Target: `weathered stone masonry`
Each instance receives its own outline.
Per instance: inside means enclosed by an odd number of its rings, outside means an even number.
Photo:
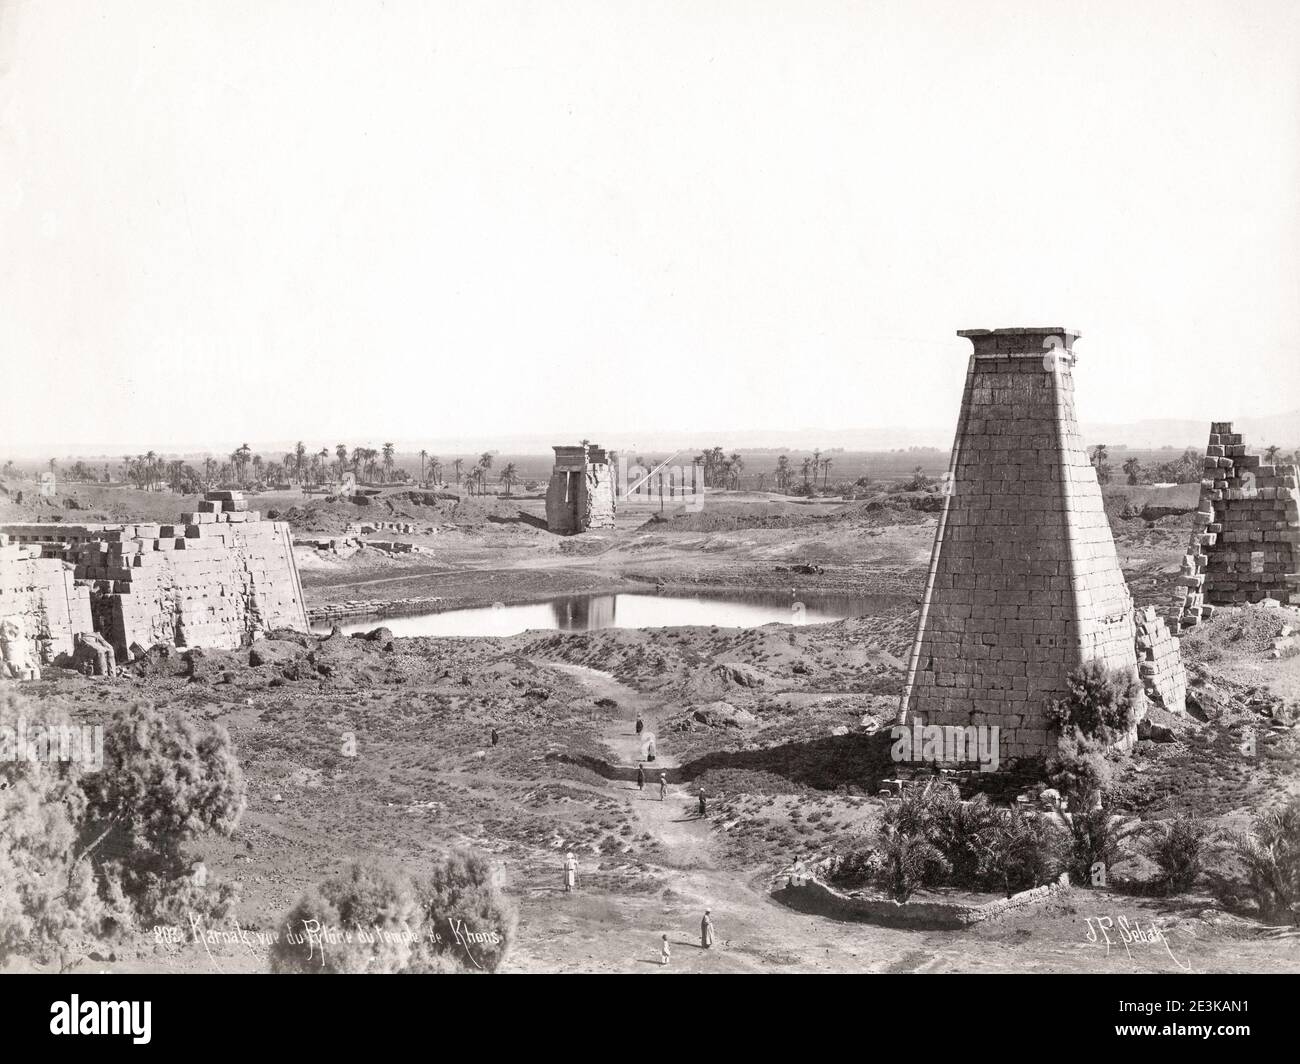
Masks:
[[[931,724],[999,726],[1002,759],[1046,753],[1054,745],[1044,713],[1049,700],[1065,695],[1067,674],[1084,661],[1098,658],[1111,668],[1138,669],[1133,603],[1119,566],[1097,479],[1079,434],[1073,400],[1073,343],[1079,334],[1059,327],[963,331],[973,344],[949,472],[899,718]],[[1167,683],[1171,703],[1179,700],[1175,684]],[[1168,652],[1168,641],[1158,640],[1161,654]]]
[[[1241,434],[1235,433],[1231,422],[1212,422],[1204,465],[1200,501],[1180,579],[1179,622],[1187,628],[1212,615],[1215,606],[1274,599],[1283,604],[1296,600],[1300,579],[1300,506],[1297,500],[1297,482],[1300,472],[1293,464],[1265,465],[1259,457],[1248,453]]]
[[[307,618],[287,523],[262,521],[258,512],[249,512],[240,492],[213,492],[178,524],[78,525],[5,525],[1,531],[25,544],[26,552],[38,551],[40,582],[8,562],[0,562],[0,617],[13,612],[20,596],[9,588],[17,582],[41,586],[27,595],[37,603],[25,612],[42,619],[36,631],[41,662],[47,664],[72,648],[76,633],[96,631],[111,644],[119,661],[128,660],[137,651],[161,642],[180,647],[235,648],[259,633],[282,627],[307,632]],[[70,587],[68,610],[59,609],[60,587]]]
[[[548,487],[546,502],[547,523],[550,531],[565,534],[581,533],[591,528],[614,528],[616,503],[613,471],[610,465],[610,457],[605,450],[594,444],[580,444],[572,446],[555,446],[556,460]]]

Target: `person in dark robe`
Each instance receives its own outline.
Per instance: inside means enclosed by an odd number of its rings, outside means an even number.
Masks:
[[[703,790],[701,790],[698,797],[698,815],[702,818],[707,816],[707,811],[706,798]]]
[[[637,777],[636,775],[638,790],[644,790],[645,774],[642,766],[639,762],[637,769]]]
[[[497,746],[499,739],[499,735],[497,729],[493,728],[491,731],[491,741],[493,746]]]
[[[641,717],[638,715],[635,726],[636,734],[639,736],[642,732],[644,728],[644,723]]]
[[[714,941],[714,930],[710,915],[711,910],[706,910],[701,921],[701,947],[705,949],[711,949]]]

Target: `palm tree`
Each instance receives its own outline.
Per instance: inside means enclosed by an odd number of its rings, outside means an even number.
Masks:
[[[293,466],[296,478],[299,484],[303,482],[307,466],[306,448],[304,442],[300,440],[296,444],[294,450],[294,462]]]
[[[1122,469],[1127,477],[1127,483],[1130,485],[1137,485],[1140,481],[1142,469],[1140,461],[1135,457],[1130,457],[1123,462]]]
[[[459,485],[461,481],[461,474],[463,459],[459,458],[453,460],[453,464],[455,472],[455,482]]]
[[[347,468],[348,452],[348,447],[342,443],[336,444],[335,452],[339,478],[341,479],[343,474]]]
[[[501,473],[501,478],[505,485],[505,490],[506,498],[510,496],[512,484],[517,480],[517,469],[515,463],[509,462],[503,469]]]
[[[829,455],[822,460],[823,480],[823,489],[825,489],[827,485],[827,477],[833,460]]]
[[[437,486],[441,484],[441,471],[443,467],[439,459],[435,456],[430,456],[430,461],[429,465],[430,473],[430,479],[433,485]]]
[[[744,461],[742,456],[737,452],[730,455],[730,469],[733,489],[739,489],[739,480],[740,474],[744,468]]]
[[[776,487],[778,491],[784,492],[788,490],[790,473],[790,461],[787,455],[783,454],[778,457],[775,473],[775,477]]]
[[[813,459],[806,457],[802,459],[801,471],[803,476],[804,487],[807,487],[811,468],[813,463]]]
[[[1274,464],[1281,450],[1278,445],[1269,445],[1265,450],[1264,456],[1266,464]]]
[[[383,459],[384,481],[386,482],[391,479],[395,449],[395,445],[391,442],[387,442],[383,444]]]
[[[427,449],[421,449],[419,453],[421,461],[421,470],[420,479],[421,487],[426,487],[425,468],[428,455]]]
[[[260,454],[254,454],[251,459],[251,463],[253,471],[254,481],[260,484],[263,478],[264,463]]]
[[[464,475],[464,485],[470,495],[474,494],[474,490],[477,479],[477,468]]]

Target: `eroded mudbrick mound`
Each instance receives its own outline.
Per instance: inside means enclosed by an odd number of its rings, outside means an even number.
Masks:
[[[571,446],[555,446],[556,460],[548,487],[546,502],[547,523],[550,531],[565,534],[580,533],[592,528],[614,528],[616,503],[613,472],[609,454],[602,448],[590,443]]]
[[[1181,575],[1179,610],[1182,627],[1192,626],[1211,614],[1214,606],[1274,599],[1282,603],[1296,600],[1300,578],[1300,511],[1297,500],[1297,466],[1286,464],[1269,465],[1248,452],[1240,434],[1234,432],[1231,422],[1212,422],[1201,485],[1201,497]]]
[[[1058,327],[961,331],[973,343],[949,473],[899,719],[946,726],[998,725],[1003,759],[1046,753],[1054,744],[1044,712],[1049,701],[1065,695],[1067,674],[1083,662],[1097,658],[1113,669],[1137,669],[1133,603],[1120,569],[1097,478],[1078,431],[1073,399],[1074,333]]]

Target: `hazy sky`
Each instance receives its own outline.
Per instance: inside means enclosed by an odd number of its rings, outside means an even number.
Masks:
[[[956,328],[1056,323],[1079,328],[1079,414],[1090,422],[1271,413],[1300,407],[1300,6],[1291,1],[1049,3],[591,0],[583,3],[214,2],[0,3],[0,448],[75,443],[168,446],[248,440],[433,440],[706,430],[954,424],[968,345]]]

